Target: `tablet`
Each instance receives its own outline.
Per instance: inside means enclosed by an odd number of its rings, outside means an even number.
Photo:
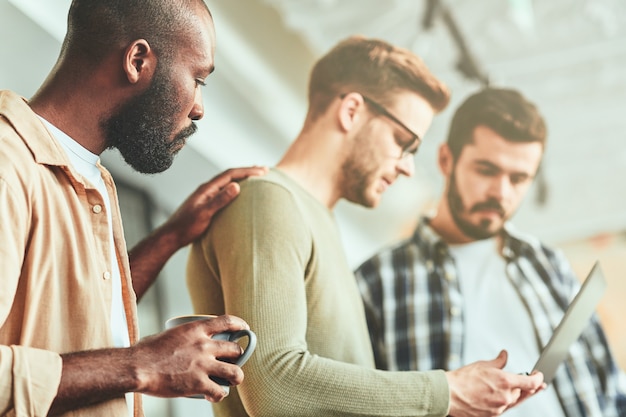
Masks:
[[[606,282],[598,261],[596,261],[578,293],[567,309],[563,317],[546,346],[542,351],[533,369],[543,372],[545,383],[550,383],[553,379],[558,368],[568,355],[569,348],[578,338],[588,323],[606,289]]]

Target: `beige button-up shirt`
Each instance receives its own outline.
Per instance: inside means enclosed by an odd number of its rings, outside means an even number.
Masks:
[[[110,329],[112,280],[106,278],[110,276],[109,236],[104,202],[100,194],[72,169],[63,150],[22,98],[11,92],[0,90],[0,416],[45,416],[56,394],[61,375],[61,353],[111,347],[113,343]],[[131,344],[136,343],[138,336],[136,306],[115,186],[109,172],[100,166],[112,205],[113,233],[122,279],[122,288]],[[117,417],[127,416],[128,412],[124,398],[120,398],[69,413],[78,417],[88,416]],[[141,400],[135,396],[135,416],[141,415]]]

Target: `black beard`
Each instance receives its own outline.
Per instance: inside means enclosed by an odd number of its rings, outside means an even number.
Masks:
[[[171,82],[171,78],[162,74],[157,70],[153,82],[145,92],[131,99],[118,108],[112,116],[101,123],[109,148],[117,148],[126,162],[134,169],[139,172],[149,174],[158,173],[167,169],[172,165],[174,157],[184,144],[187,138],[196,132],[197,126],[193,124],[177,133],[171,142],[170,139],[175,128],[172,116],[180,112],[180,105],[176,99],[178,95]]]
[[[455,180],[456,171],[453,169],[450,179],[447,196],[448,205],[453,219],[455,223],[462,233],[468,237],[475,240],[483,240],[494,236],[499,233],[501,229],[495,230],[488,230],[492,223],[489,219],[483,220],[479,225],[475,225],[462,218],[461,214],[465,212],[469,213],[485,209],[494,209],[498,210],[504,219],[505,214],[504,210],[498,202],[494,200],[490,200],[476,204],[469,210],[464,206]]]

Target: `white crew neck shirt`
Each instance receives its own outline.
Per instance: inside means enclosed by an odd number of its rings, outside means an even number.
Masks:
[[[467,364],[480,360],[494,359],[503,348],[508,351],[508,360],[504,370],[514,373],[530,372],[540,353],[535,341],[533,323],[521,299],[506,273],[506,263],[499,252],[498,241],[495,237],[463,244],[450,245],[449,249],[457,267],[457,272],[464,301],[464,347],[462,363]],[[516,407],[503,414],[508,417],[543,416],[565,417],[554,387],[550,385],[547,389],[526,400]]]

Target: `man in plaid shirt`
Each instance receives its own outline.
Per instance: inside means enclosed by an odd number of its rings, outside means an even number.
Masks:
[[[546,137],[545,122],[535,106],[514,89],[487,88],[467,98],[454,114],[447,142],[440,147],[438,164],[446,180],[445,192],[434,217],[422,219],[412,237],[383,250],[365,262],[356,272],[363,297],[377,368],[392,370],[455,369],[479,359],[498,355],[508,355],[507,370],[515,372],[530,371],[580,286],[579,282],[562,254],[545,246],[534,237],[517,232],[507,221],[519,206],[533,181],[543,155]],[[626,417],[626,394],[624,388],[624,374],[614,360],[598,318],[594,316],[580,338],[570,349],[568,358],[546,390],[505,413],[510,416]]]

